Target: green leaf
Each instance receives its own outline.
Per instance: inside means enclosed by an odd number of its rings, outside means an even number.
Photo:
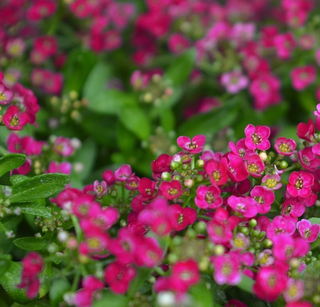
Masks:
[[[23,202],[32,201],[36,199],[45,198],[49,197],[63,190],[63,189],[70,181],[70,176],[64,174],[54,173],[49,174],[45,174],[33,177],[26,181],[24,181],[12,187],[12,194],[10,198],[9,198],[11,203]]]
[[[10,177],[10,183],[11,181],[12,185],[16,185],[22,182],[30,179],[31,178],[23,175],[14,175]]]
[[[11,255],[0,255],[0,276],[9,268],[11,260]]]
[[[181,125],[179,131],[179,135],[183,135],[187,136],[192,137],[196,135],[201,134],[215,133],[228,126],[235,122],[238,117],[238,105],[234,103],[230,103],[223,107],[204,114],[198,114],[192,117],[185,122]]]
[[[20,284],[21,280],[22,264],[20,263],[14,262],[10,262],[10,266],[8,268],[4,273],[5,274],[0,274],[0,284],[4,289],[9,296],[16,302],[20,304],[26,304],[30,302],[31,300],[27,298],[25,289],[21,289],[16,286]]]
[[[51,262],[47,263],[44,269],[40,272],[39,277],[40,281],[39,294],[39,298],[41,298],[45,296],[49,291],[51,287],[52,281],[56,276],[60,273],[59,270],[53,267]]]
[[[167,70],[164,75],[164,78],[172,80],[172,81],[174,85],[178,85],[186,81],[188,78],[194,66],[196,57],[196,53],[195,49],[190,49],[186,51],[176,59],[175,59],[173,64]]]
[[[213,296],[211,291],[210,290],[210,283],[206,283],[202,281],[196,285],[191,288],[189,292],[193,298],[194,299],[193,306],[196,307],[218,307],[218,305],[213,303]]]
[[[125,128],[123,124],[119,121],[117,127],[117,143],[119,147],[122,152],[132,152],[133,149],[135,145],[136,139],[134,135],[129,130]]]
[[[64,84],[63,93],[67,94],[71,91],[76,91],[80,93],[84,83],[90,72],[96,63],[97,62],[96,55],[92,51],[81,49],[74,49],[68,54],[68,58],[63,70],[64,76]]]
[[[133,106],[130,107],[128,106],[124,108],[120,114],[120,119],[122,123],[128,130],[132,132],[141,139],[145,140],[150,136],[151,130],[150,124],[147,116],[141,108]]]
[[[243,274],[242,273],[242,278],[240,283],[237,286],[241,289],[247,292],[252,293],[253,291],[252,289],[254,282],[252,279],[247,276]]]
[[[131,297],[137,292],[139,291],[144,283],[150,275],[150,274],[152,270],[147,268],[137,268],[137,274],[133,281],[130,283],[130,287],[128,291],[128,296]]]
[[[4,155],[1,159],[0,157],[0,177],[4,175],[6,173],[23,165],[26,159],[26,156],[21,154],[9,154],[5,156]]]
[[[95,98],[97,94],[106,90],[106,86],[107,82],[111,75],[111,70],[110,66],[108,66],[103,62],[98,62],[94,68],[91,71],[84,85],[83,90],[83,97],[88,99],[90,101]]]
[[[60,302],[62,302],[64,294],[69,291],[71,287],[68,281],[65,277],[60,277],[56,279],[55,279],[52,284],[50,289],[49,296],[51,304],[52,307],[58,307]]]
[[[21,222],[22,218],[22,216],[14,216],[10,215],[12,216],[7,216],[1,219],[1,224],[3,225],[6,230],[11,230],[15,227]],[[2,229],[4,228],[0,227],[0,232],[4,230]]]
[[[312,217],[314,218],[309,218],[308,221],[312,224],[319,224],[320,226],[320,218],[318,218]]]
[[[47,239],[43,237],[39,238],[33,237],[21,237],[23,238],[18,238],[13,241],[14,244],[19,248],[25,250],[30,250],[28,251],[35,250],[42,250],[46,248],[49,244],[50,243]]]
[[[175,117],[173,111],[170,109],[163,109],[161,112],[161,125],[166,133],[170,132],[170,131],[174,130],[175,122]]]
[[[102,297],[93,304],[93,307],[104,307],[108,306],[117,307],[127,307],[129,302],[128,297],[127,297],[123,295],[118,295],[113,293],[109,291],[104,291]]]
[[[96,93],[93,97],[90,98],[88,105],[88,109],[101,114],[107,114],[118,115],[124,106],[136,105],[136,100],[134,96],[114,89],[110,89]]]
[[[10,208],[12,209],[16,208],[20,208],[22,213],[31,214],[29,215],[39,216],[47,218],[52,218],[52,215],[49,209],[42,203],[25,203],[21,204],[16,204],[11,206]]]

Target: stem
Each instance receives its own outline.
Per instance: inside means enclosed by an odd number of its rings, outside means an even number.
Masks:
[[[82,231],[80,227],[79,223],[76,217],[77,216],[71,215],[71,219],[73,223],[75,230],[78,241],[81,241],[82,239]]]
[[[0,146],[0,154],[3,156],[8,154],[9,152],[2,146]]]
[[[199,218],[202,219],[211,220],[211,218],[203,215],[198,215],[198,220]]]
[[[81,273],[79,269],[78,268],[75,272],[75,276],[73,280],[72,289],[71,287],[72,292],[75,292],[77,289],[79,283],[80,277],[80,273]]]
[[[195,157],[196,156],[192,155],[191,162],[191,169],[192,171],[195,167]]]
[[[299,167],[299,164],[296,163],[284,170],[284,172],[290,171],[296,169],[300,168]]]

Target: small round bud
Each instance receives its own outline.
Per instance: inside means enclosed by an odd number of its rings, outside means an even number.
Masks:
[[[163,172],[161,175],[161,179],[165,181],[167,181],[171,180],[171,174],[168,172]]]
[[[169,254],[168,256],[168,260],[170,263],[174,263],[178,261],[178,256],[175,254]]]
[[[266,238],[263,242],[263,244],[265,247],[270,248],[272,247],[273,243],[271,240],[267,239]]]
[[[214,248],[214,254],[220,256],[218,255],[223,255],[225,253],[225,249],[224,246],[220,245],[216,245]]]
[[[249,226],[252,228],[256,227],[257,225],[257,220],[255,219],[251,219],[249,222]]]
[[[282,162],[281,160],[279,167],[282,169],[286,169],[288,167],[288,163],[287,162],[283,160]]]
[[[173,180],[176,180],[181,181],[181,176],[179,175],[175,175],[174,177],[173,175]]]
[[[204,164],[204,160],[200,159],[196,161],[196,167],[199,168],[203,168]]]
[[[197,175],[196,178],[196,182],[202,182],[203,180],[203,176],[201,175]]]
[[[244,234],[244,235],[248,235],[249,233],[249,229],[246,227],[239,227],[240,232]]]
[[[300,263],[299,259],[295,258],[292,258],[289,263],[291,267],[291,268],[295,269],[299,268],[300,264]]]
[[[197,234],[195,230],[193,229],[188,229],[186,233],[187,237],[192,238],[196,238],[197,236]]]
[[[266,152],[261,152],[259,155],[259,156],[262,161],[266,161],[268,158],[268,156]]]
[[[189,188],[192,188],[194,185],[194,180],[192,179],[188,179],[184,181],[184,185]]]
[[[207,224],[205,222],[201,221],[200,220],[197,224],[196,222],[195,229],[198,233],[204,234],[205,233],[207,228]]]
[[[182,240],[182,238],[178,236],[177,236],[173,238],[172,241],[173,245],[177,245],[176,246],[181,244]]]
[[[178,162],[174,161],[173,160],[170,164],[170,168],[173,170],[175,170],[179,168],[180,164]]]

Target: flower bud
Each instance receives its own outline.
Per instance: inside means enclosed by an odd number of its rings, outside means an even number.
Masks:
[[[287,162],[283,160],[284,161],[281,161],[279,166],[280,166],[281,169],[286,169],[288,167],[288,163]]]
[[[167,181],[171,180],[171,174],[168,172],[163,172],[161,175],[161,179]]]
[[[188,179],[184,181],[184,185],[189,188],[192,188],[194,185],[194,180],[192,179]]]
[[[200,159],[196,161],[196,167],[199,168],[203,168],[204,164],[204,160]]]
[[[170,168],[173,170],[177,170],[175,169],[179,168],[180,164],[178,162],[174,161],[173,160],[170,164]]]
[[[223,255],[225,253],[225,249],[224,246],[220,245],[216,245],[214,248],[214,254],[220,256],[218,255]]]
[[[256,227],[257,225],[257,220],[255,219],[251,219],[249,222],[249,226],[252,228]]]
[[[267,156],[266,151],[265,153],[264,151],[260,153],[259,156],[262,161],[266,161],[268,158],[268,154]]]

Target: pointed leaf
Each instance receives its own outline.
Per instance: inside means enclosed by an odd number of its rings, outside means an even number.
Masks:
[[[143,284],[147,279],[149,277],[152,270],[147,268],[137,268],[137,274],[133,281],[131,281],[129,290],[128,291],[128,296],[131,297],[137,292],[140,290]]]
[[[200,282],[200,283],[194,286],[190,289],[190,293],[194,300],[194,307],[218,307],[218,304],[214,305],[212,291],[210,291],[210,283]]]
[[[114,292],[107,291],[103,291],[105,292],[101,295],[103,296],[93,304],[93,307],[104,307],[108,306],[117,307],[127,307],[129,302],[128,298],[127,297],[123,295],[119,295],[112,293]]]
[[[49,197],[63,190],[63,189],[70,181],[70,176],[64,174],[52,173],[50,174],[45,174],[34,177],[20,183],[12,187],[12,194],[10,198],[9,198],[11,203],[24,202],[31,201],[36,199],[45,198]]]
[[[0,177],[6,173],[21,166],[25,162],[26,158],[26,156],[21,154],[9,154],[0,158]]]
[[[11,255],[0,255],[0,275],[1,275],[9,268],[11,260]]]
[[[42,250],[46,248],[49,244],[50,243],[47,239],[43,237],[39,238],[33,237],[21,237],[23,238],[18,238],[13,241],[14,244],[21,249],[26,250],[32,251],[33,250]]]
[[[10,207],[11,209],[20,208],[21,212],[24,213],[36,216],[39,216],[47,218],[52,218],[52,215],[49,208],[47,208],[44,204],[38,203],[34,202],[36,203],[29,203],[17,204],[13,205]]]
[[[49,297],[50,297],[50,301],[53,307],[58,307],[60,302],[62,302],[64,294],[70,290],[71,286],[68,281],[65,277],[59,277],[54,280],[50,288]]]
[[[14,175],[10,177],[10,182],[13,184],[11,185],[15,185],[18,184],[22,182],[30,179],[31,178],[23,175]]]

